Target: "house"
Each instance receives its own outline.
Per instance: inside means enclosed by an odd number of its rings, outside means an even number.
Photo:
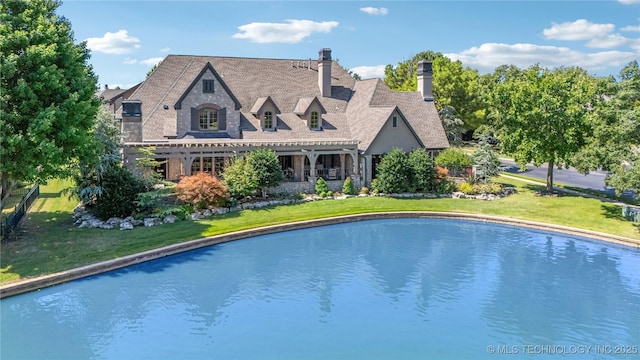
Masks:
[[[115,114],[121,121],[125,139],[123,152],[125,164],[133,166],[141,148],[153,148],[154,157],[165,162],[159,170],[166,179],[173,180],[202,171],[220,175],[222,170],[234,157],[259,148],[269,148],[277,153],[285,174],[284,191],[311,192],[318,177],[324,178],[332,189],[338,189],[348,175],[360,186],[370,184],[381,156],[395,147],[408,151],[420,147],[436,153],[449,145],[433,102],[431,87],[431,62],[419,63],[418,81],[420,92],[392,92],[380,79],[356,80],[331,57],[331,49],[319,50],[319,59],[269,59],[202,56],[168,55],[149,76],[122,100]]]
[[[96,93],[96,97],[100,99],[105,110],[115,115],[117,111],[121,106],[123,100],[128,98],[137,88],[139,84],[127,89],[122,89],[118,88],[114,89],[110,89],[107,84],[104,87],[104,89]]]

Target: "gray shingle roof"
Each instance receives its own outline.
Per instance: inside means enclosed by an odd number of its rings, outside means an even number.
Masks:
[[[297,140],[356,139],[360,141],[360,149],[366,150],[392,112],[397,106],[427,148],[441,148],[449,146],[434,104],[425,102],[418,92],[402,93],[393,92],[380,80],[355,81],[337,62],[331,62],[332,94],[331,98],[321,96],[318,84],[318,60],[237,58],[231,57],[168,55],[128,99],[142,100],[143,128],[143,140],[161,140],[167,135],[175,134],[177,114],[173,106],[182,96],[208,62],[240,103],[242,138],[254,140]],[[263,130],[254,114],[264,103],[269,96],[281,113],[277,115],[276,130]],[[306,121],[300,118],[296,113],[304,112],[315,97],[326,111],[322,118],[322,129],[315,131],[308,128]]]

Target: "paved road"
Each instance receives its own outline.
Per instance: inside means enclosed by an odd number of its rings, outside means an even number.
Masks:
[[[613,196],[615,193],[613,189],[605,185],[606,172],[600,171],[591,172],[586,176],[571,168],[560,170],[556,168],[554,171],[554,183],[561,183],[572,186],[596,190]],[[528,176],[546,181],[547,169],[547,164],[543,164],[541,167],[537,167],[532,164],[528,165],[527,171],[519,172],[519,166],[514,161],[506,159],[501,159],[502,164],[507,172],[514,173],[519,173]],[[631,198],[634,195],[630,192],[625,192],[622,196]]]

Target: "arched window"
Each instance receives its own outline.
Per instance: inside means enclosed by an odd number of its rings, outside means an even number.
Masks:
[[[310,128],[313,129],[318,129],[319,127],[319,113],[315,111],[313,111],[312,113],[311,111],[310,122]]]
[[[218,130],[218,110],[209,108],[199,110],[199,126],[200,130]]]
[[[273,116],[272,112],[268,111],[264,113],[264,128],[267,129],[272,129],[273,127]]]

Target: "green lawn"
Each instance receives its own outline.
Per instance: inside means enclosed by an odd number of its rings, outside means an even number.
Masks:
[[[372,212],[393,211],[443,211],[498,215],[575,227],[640,239],[639,229],[621,216],[621,207],[594,199],[570,195],[556,197],[538,196],[535,191],[542,190],[543,186],[533,185],[517,180],[500,178],[500,182],[517,186],[518,193],[496,201],[488,201],[453,199],[398,199],[382,197],[351,198],[343,200],[328,200],[237,212],[200,221],[185,221],[148,228],[139,228],[129,231],[74,228],[70,214],[77,202],[68,199],[63,191],[72,185],[67,181],[53,181],[41,188],[41,195],[21,227],[19,239],[2,243],[0,251],[0,283],[64,270],[188,240],[250,228],[333,216]]]

